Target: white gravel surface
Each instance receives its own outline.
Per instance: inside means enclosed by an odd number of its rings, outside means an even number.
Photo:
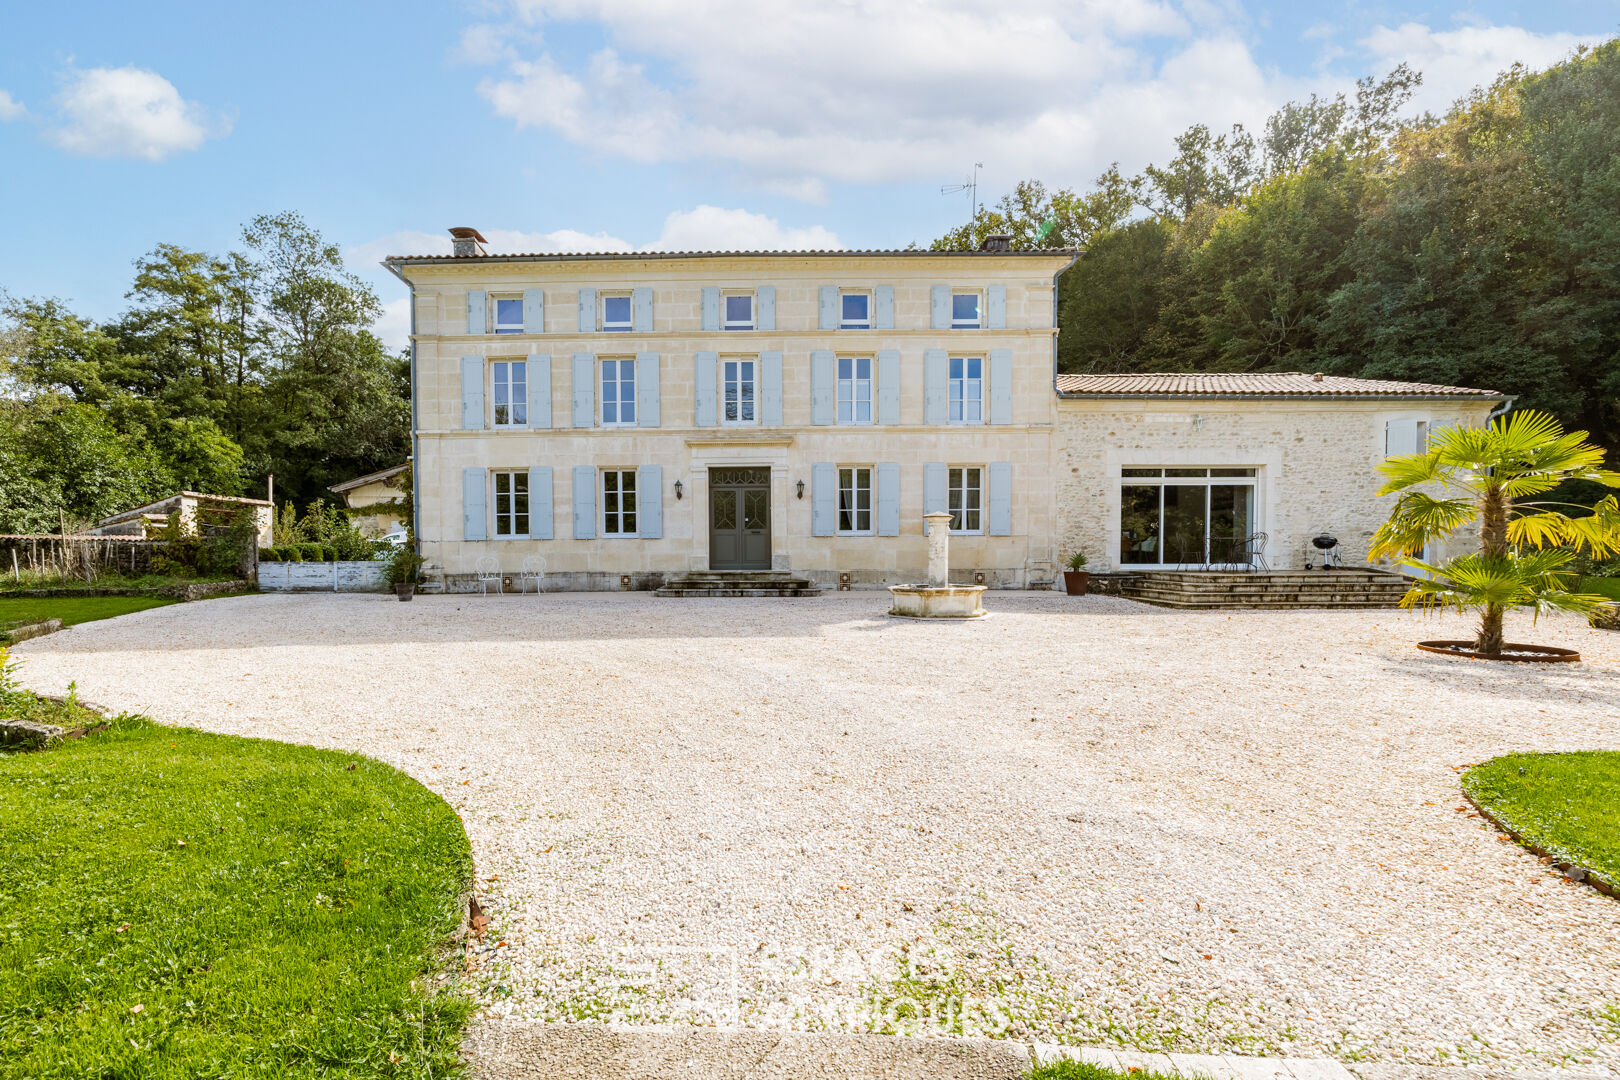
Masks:
[[[24,683],[150,714],[166,722],[368,752],[435,786],[464,815],[494,931],[467,960],[489,1015],[839,1030],[945,1030],[1189,1052],[1320,1054],[1349,1060],[1620,1069],[1620,903],[1556,876],[1463,808],[1457,769],[1509,750],[1620,747],[1620,638],[1563,618],[1510,622],[1510,638],[1579,647],[1584,664],[1508,666],[1418,654],[1414,639],[1466,635],[1466,622],[1393,612],[1180,613],[1099,597],[989,593],[993,619],[948,625],[885,619],[882,594],[857,592],[803,600],[661,600],[645,594],[496,597],[256,596],[172,606],[69,630],[19,647]]]

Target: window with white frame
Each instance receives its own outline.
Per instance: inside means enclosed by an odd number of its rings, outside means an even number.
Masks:
[[[983,362],[981,357],[950,357],[949,362],[949,409],[948,418],[950,423],[973,424],[983,423]]]
[[[603,332],[629,332],[632,328],[632,302],[630,294],[608,294],[603,297],[602,328]]]
[[[751,425],[757,422],[756,395],[757,362],[752,359],[724,359],[722,363],[721,377],[723,394],[723,423],[727,425]]]
[[[601,362],[601,423],[605,426],[636,424],[636,396],[635,373],[636,363],[634,359],[606,359]]]
[[[637,534],[637,499],[636,472],[632,469],[618,470],[603,470],[601,484],[603,521],[602,525],[604,536],[633,537]]]
[[[839,468],[837,532],[842,535],[869,535],[872,531],[872,469],[868,467],[852,467]]]
[[[731,293],[723,296],[723,329],[728,330],[755,330],[755,298],[753,293]]]
[[[837,424],[870,424],[872,420],[872,361],[870,357],[840,357],[837,361]]]
[[[951,329],[976,329],[982,327],[981,306],[981,294],[977,292],[954,292],[951,298]]]
[[[1412,420],[1413,445],[1409,447],[1404,444],[1404,436],[1397,436],[1395,422],[1386,421],[1385,430],[1385,456],[1408,455],[1427,451],[1430,424],[1427,419]]]
[[[950,528],[953,533],[982,533],[983,475],[981,467],[964,467],[948,468],[948,507],[952,517]]]
[[[866,292],[842,292],[840,296],[840,313],[839,329],[871,329],[871,294]]]
[[[1184,568],[1251,564],[1262,549],[1256,543],[1257,499],[1257,468],[1247,467],[1124,467],[1120,474],[1120,563],[1134,566]]]
[[[491,364],[491,394],[493,427],[525,426],[528,422],[527,411],[526,361],[496,361]]]
[[[522,333],[524,329],[523,302],[520,298],[513,299],[497,298],[495,302],[495,334],[511,334]]]
[[[527,471],[495,471],[493,475],[494,509],[494,532],[497,537],[526,537],[530,531],[529,479]]]

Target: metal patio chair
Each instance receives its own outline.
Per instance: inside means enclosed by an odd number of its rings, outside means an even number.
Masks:
[[[546,560],[539,556],[526,556],[523,561],[520,573],[520,594],[526,592],[529,582],[533,581],[537,595],[541,590],[546,568]]]
[[[487,596],[487,590],[490,583],[494,583],[500,595],[503,591],[502,580],[500,575],[498,560],[492,556],[483,556],[476,559],[475,568],[482,595]]]
[[[1264,572],[1269,572],[1269,565],[1265,553],[1269,535],[1264,531],[1251,534],[1242,541],[1240,550],[1242,561],[1246,562],[1250,570],[1258,570]]]

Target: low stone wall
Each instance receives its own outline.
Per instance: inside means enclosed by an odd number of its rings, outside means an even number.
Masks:
[[[384,592],[388,590],[386,579],[387,561],[362,561],[304,562],[259,562],[258,588],[265,592]]]
[[[58,617],[41,621],[14,626],[10,630],[0,629],[0,644],[13,644],[54,633],[62,629],[62,622]]]

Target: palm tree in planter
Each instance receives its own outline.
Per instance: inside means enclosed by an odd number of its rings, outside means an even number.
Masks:
[[[1588,442],[1586,431],[1565,432],[1556,419],[1542,412],[1526,411],[1499,417],[1484,427],[1451,427],[1432,432],[1426,449],[1413,455],[1388,458],[1378,469],[1388,479],[1378,494],[1400,493],[1389,520],[1376,532],[1368,558],[1392,557],[1421,575],[1401,605],[1480,612],[1480,624],[1473,651],[1494,656],[1504,653],[1503,620],[1508,609],[1527,608],[1536,613],[1565,610],[1591,616],[1609,601],[1604,596],[1572,592],[1578,577],[1568,566],[1582,550],[1600,559],[1620,550],[1620,506],[1613,494],[1602,499],[1588,516],[1570,517],[1559,508],[1570,504],[1532,501],[1570,479],[1585,479],[1620,488],[1620,475],[1604,468],[1604,450]],[[1477,521],[1479,550],[1431,565],[1414,556],[1429,544],[1456,534]],[[1439,490],[1433,496],[1419,486]]]

